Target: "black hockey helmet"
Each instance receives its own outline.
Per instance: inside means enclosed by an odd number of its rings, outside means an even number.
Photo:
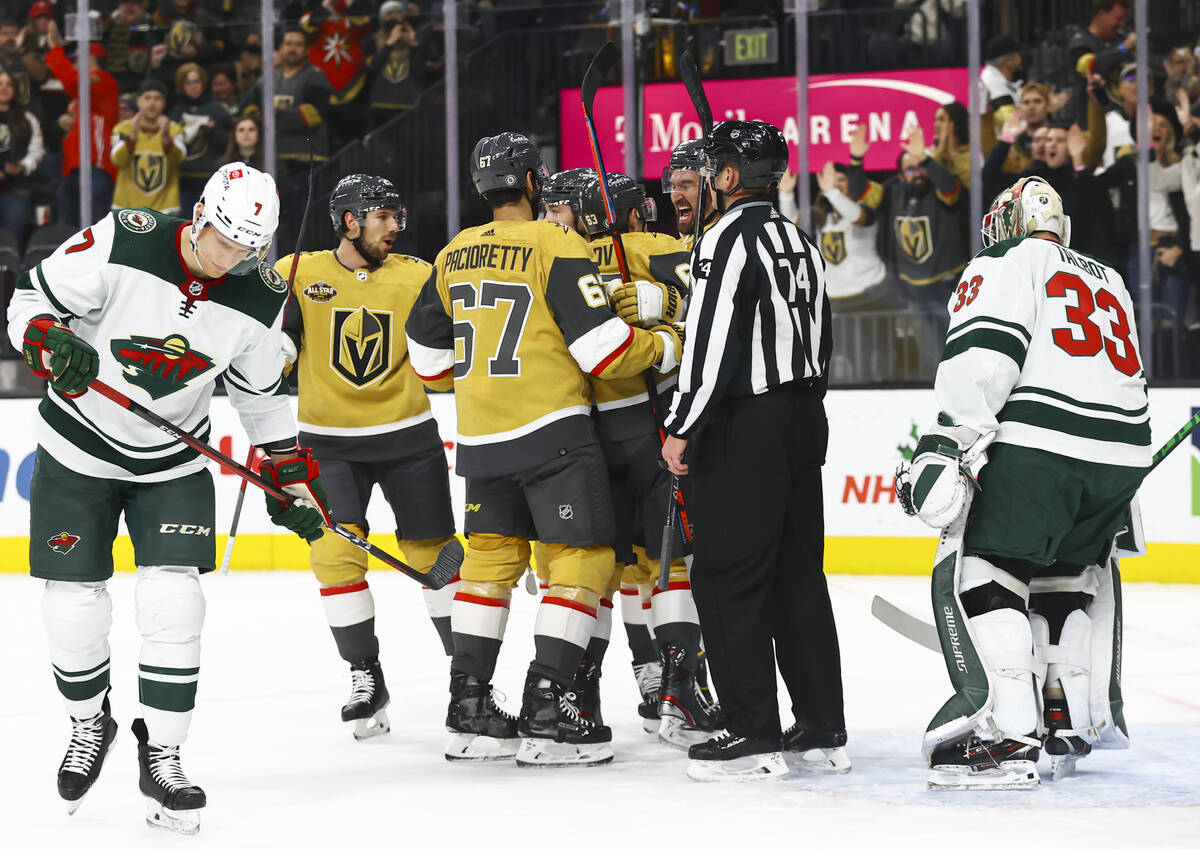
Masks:
[[[366,213],[379,209],[396,209],[399,229],[404,230],[406,226],[406,210],[393,183],[385,178],[363,174],[353,174],[342,177],[331,193],[329,203],[329,212],[335,232],[338,236],[345,236],[348,230],[344,218],[344,212],[351,212],[362,228]]]
[[[647,197],[641,185],[626,174],[619,172],[610,172],[607,176],[607,185],[610,197],[614,207],[615,218],[618,232],[624,232],[627,228],[628,215],[630,211],[637,211],[643,222],[655,222],[657,215],[656,205],[653,200]],[[599,198],[601,212],[603,213],[603,199]],[[596,180],[597,195],[599,187]]]
[[[714,178],[724,163],[737,165],[740,175],[739,186],[724,193],[728,194],[737,188],[754,189],[767,189],[778,183],[788,164],[788,147],[782,131],[774,125],[760,121],[731,120],[717,123],[704,143],[704,176]]]
[[[672,190],[670,183],[671,173],[676,170],[690,170],[699,172],[704,165],[703,139],[688,139],[677,144],[671,152],[668,165],[664,167],[662,177],[662,187],[664,193],[669,194]]]
[[[527,136],[516,132],[506,132],[493,136],[483,137],[476,144],[473,150],[470,164],[472,181],[476,190],[481,197],[485,197],[493,191],[524,188],[526,174],[532,173],[535,187],[540,188],[545,182],[549,175],[538,148]]]
[[[577,227],[593,237],[610,234],[613,230],[608,225],[603,195],[596,172],[588,168],[577,168],[557,173],[549,178],[542,190],[542,201],[549,205],[568,204],[576,217]],[[629,211],[637,210],[644,221],[655,221],[656,208],[652,200],[647,198],[638,183],[623,173],[614,172],[607,175],[607,185],[613,205],[618,232],[625,232]]]

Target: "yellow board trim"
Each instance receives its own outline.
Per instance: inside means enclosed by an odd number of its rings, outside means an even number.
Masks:
[[[844,537],[826,537],[825,572],[832,574],[928,575],[931,569],[937,542],[932,538]],[[1122,577],[1125,582],[1200,583],[1200,544],[1158,543],[1151,542],[1146,557],[1125,559],[1122,564]],[[245,534],[237,537],[231,570],[309,569],[309,546],[297,537],[283,534]],[[0,573],[25,573],[28,569],[28,537],[0,537]],[[117,571],[133,571],[133,551],[129,537],[119,537],[114,546],[114,560]],[[398,546],[392,534],[371,534],[369,540],[390,553],[398,554]],[[218,559],[223,555],[226,535],[219,535],[215,541]],[[386,565],[372,559],[371,568],[388,569]]]

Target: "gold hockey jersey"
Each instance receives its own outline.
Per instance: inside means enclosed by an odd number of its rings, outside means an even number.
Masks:
[[[657,427],[650,407],[644,376],[639,376],[610,380],[588,378],[598,414],[598,425],[607,437],[614,440],[623,440],[654,433]],[[644,232],[630,232],[621,235],[631,280],[655,280],[676,290],[686,298],[691,255],[681,240],[664,234]],[[621,280],[612,237],[604,237],[588,243],[604,281]],[[677,381],[677,373],[673,371],[668,374],[655,373],[661,403],[666,404],[671,389]]]
[[[591,400],[585,374],[616,377],[636,375],[662,358],[663,336],[627,325],[612,312],[589,247],[579,235],[551,222],[501,220],[462,231],[442,250],[406,324],[410,356],[416,373],[429,382],[453,373],[459,432],[456,468],[463,477],[496,476],[534,467],[569,449],[596,441],[590,416]]]
[[[296,347],[299,388],[298,421],[302,444],[316,447],[319,457],[368,460],[402,456],[428,447],[429,438],[440,440],[423,384],[408,366],[408,351],[403,325],[433,267],[429,263],[406,255],[390,254],[378,268],[351,270],[341,264],[332,250],[301,254],[284,323],[284,332]],[[276,271],[286,279],[292,263],[291,254],[277,261]]]

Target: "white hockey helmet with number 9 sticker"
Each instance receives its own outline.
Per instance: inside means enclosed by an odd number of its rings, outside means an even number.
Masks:
[[[231,274],[244,274],[254,269],[266,257],[279,221],[280,205],[277,187],[271,176],[242,162],[232,162],[220,167],[207,181],[202,195],[194,210],[194,224],[191,235],[193,252],[198,238],[205,225],[211,225],[223,236],[249,250],[249,255],[230,270]]]
[[[1069,217],[1065,213],[1060,195],[1047,181],[1038,177],[1026,177],[1020,179],[997,195],[983,219],[982,228],[983,243],[986,248],[1005,239],[1029,236],[1038,231],[1053,233],[1062,245],[1069,246],[1071,226]]]

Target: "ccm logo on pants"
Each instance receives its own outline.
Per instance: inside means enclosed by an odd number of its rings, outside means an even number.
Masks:
[[[185,524],[163,523],[160,526],[160,534],[172,534],[210,536],[212,530],[208,527],[190,524]]]

